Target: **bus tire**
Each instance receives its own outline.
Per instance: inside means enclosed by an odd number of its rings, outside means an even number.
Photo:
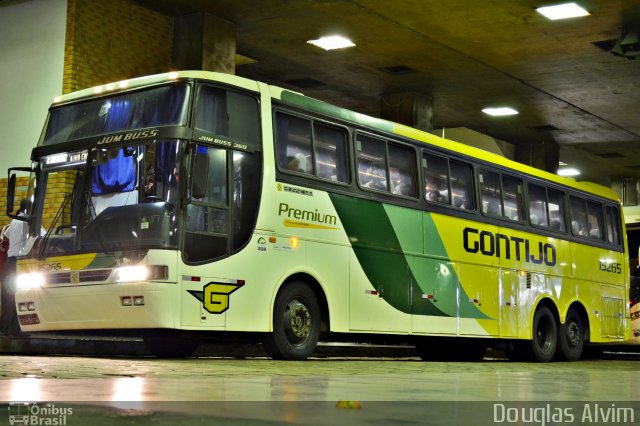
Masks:
[[[266,335],[263,345],[268,355],[274,359],[287,360],[305,360],[315,349],[320,336],[321,314],[319,304],[316,296],[312,289],[302,282],[291,282],[280,291],[276,298],[273,315],[273,332]]]
[[[557,324],[554,316],[550,309],[546,306],[539,306],[534,315],[532,326],[533,337],[531,341],[527,341],[525,345],[525,354],[529,359],[541,362],[548,362],[552,360],[555,354],[558,340],[558,333]]]
[[[558,340],[557,355],[559,359],[570,361],[577,361],[581,357],[584,346],[584,341],[585,331],[579,314],[573,309],[569,309],[564,324],[559,325],[559,335]]]

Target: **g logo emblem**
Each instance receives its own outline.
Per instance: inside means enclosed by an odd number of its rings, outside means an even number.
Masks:
[[[210,282],[203,287],[203,291],[187,291],[194,297],[202,302],[205,310],[210,313],[215,314],[220,314],[226,311],[229,307],[229,295],[242,286],[245,282],[233,283],[222,283]]]

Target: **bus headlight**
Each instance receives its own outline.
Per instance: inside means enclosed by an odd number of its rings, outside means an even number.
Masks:
[[[32,273],[20,274],[16,276],[16,288],[21,290],[25,290],[38,288],[44,285],[45,280],[43,274],[35,272]]]
[[[122,282],[143,281],[147,280],[149,276],[149,269],[145,266],[126,266],[114,269],[114,281],[118,282]]]
[[[128,266],[116,268],[114,271],[114,282],[121,282],[146,281],[148,280],[154,281],[165,281],[168,277],[168,267],[164,265],[150,265],[148,266]]]

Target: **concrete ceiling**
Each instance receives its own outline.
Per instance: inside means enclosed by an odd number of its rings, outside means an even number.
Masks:
[[[551,21],[536,12],[534,8],[549,4],[532,0],[394,0],[137,0],[139,4],[173,16],[199,12],[207,12],[232,22],[237,29],[237,52],[254,59],[256,63],[236,66],[236,74],[303,92],[309,96],[378,117],[384,93],[417,91],[433,98],[433,127],[465,127],[507,142],[537,144],[555,140],[560,146],[560,160],[583,170],[580,178],[608,184],[611,178],[640,176],[640,61],[614,56],[608,50],[640,7],[640,0],[591,0],[578,2],[592,14],[588,17]],[[307,44],[307,40],[334,33],[348,36],[357,47],[327,52]],[[508,104],[519,110],[519,116],[492,118],[482,113],[482,107]],[[389,67],[405,67],[404,72],[390,73]]]

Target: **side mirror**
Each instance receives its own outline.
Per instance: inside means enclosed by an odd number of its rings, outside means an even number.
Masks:
[[[15,171],[31,172],[33,170],[29,167],[17,167],[13,168],[9,168],[8,171],[9,176],[8,181],[6,200],[6,215],[11,218],[25,221],[29,220],[23,216],[19,216],[13,213],[14,209],[15,196],[16,180],[16,174],[10,172]]]

